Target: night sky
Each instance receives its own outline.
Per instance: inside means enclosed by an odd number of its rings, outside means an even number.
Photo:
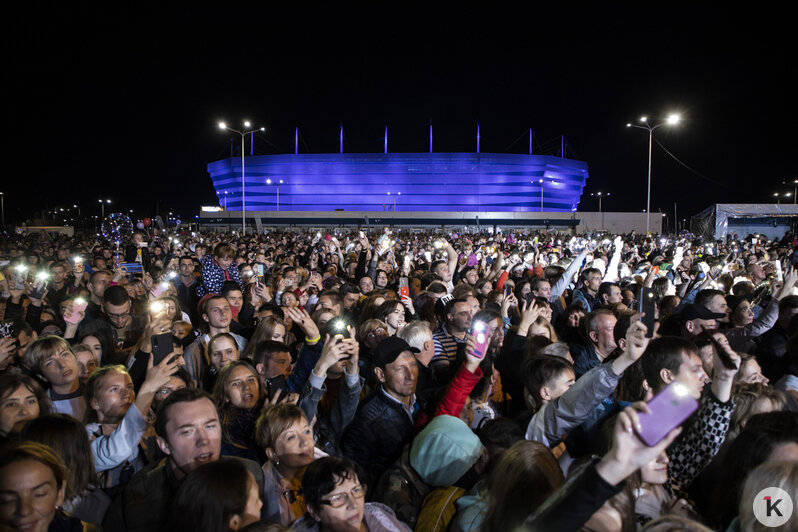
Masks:
[[[12,94],[6,98],[6,166],[2,183],[7,221],[17,222],[40,210],[79,203],[85,216],[99,214],[98,198],[112,198],[114,211],[134,209],[139,217],[172,208],[189,217],[216,199],[205,165],[230,154],[230,136],[215,128],[219,119],[236,126],[245,118],[269,131],[255,142],[255,154],[292,153],[294,126],[301,128],[300,152],[336,152],[339,122],[345,128],[345,152],[381,152],[384,124],[389,126],[390,151],[427,151],[430,119],[435,130],[435,151],[475,151],[476,122],[481,123],[481,152],[526,152],[528,127],[535,131],[535,151],[553,154],[565,134],[569,157],[587,161],[591,172],[579,210],[598,210],[590,191],[610,192],[604,210],[641,211],[645,208],[648,132],[624,127],[643,114],[663,118],[672,111],[683,113],[683,123],[671,130],[666,125],[655,132],[662,145],[701,176],[680,165],[654,145],[652,209],[671,212],[677,200],[680,219],[717,202],[771,202],[773,193],[793,190],[779,183],[798,178],[794,157],[797,112],[794,31],[785,13],[767,12],[758,4],[732,14],[716,8],[658,3],[656,9],[614,2],[553,8],[540,6],[476,7],[428,2],[326,7],[304,4],[290,11],[263,3],[221,3],[214,8],[142,10],[137,7],[18,7],[5,17],[5,84]]]

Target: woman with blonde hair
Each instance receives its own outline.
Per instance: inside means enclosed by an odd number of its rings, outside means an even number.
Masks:
[[[257,422],[256,429],[257,442],[266,454],[267,460],[263,466],[264,478],[264,505],[268,510],[267,520],[288,526],[304,514],[306,509],[302,488],[302,478],[306,468],[315,458],[313,431],[301,408],[292,404],[283,403],[274,405],[267,405],[263,410]]]
[[[793,531],[798,530],[798,512],[795,506],[798,502],[798,461],[776,461],[763,463],[751,472],[744,483],[739,505],[739,529],[748,532]],[[777,526],[769,526],[763,523],[754,513],[754,502],[764,488],[778,488],[787,493],[793,503],[793,510],[791,515],[784,523]],[[734,521],[729,529],[734,529]],[[773,517],[777,517],[774,512]]]

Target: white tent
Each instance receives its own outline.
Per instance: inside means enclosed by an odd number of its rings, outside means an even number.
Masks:
[[[772,239],[779,238],[798,221],[798,205],[794,204],[716,204],[692,217],[691,230],[697,234],[703,234],[705,238],[724,239],[731,233],[738,233],[741,237],[754,232],[765,234]]]

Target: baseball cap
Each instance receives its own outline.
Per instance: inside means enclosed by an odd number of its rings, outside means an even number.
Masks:
[[[693,304],[689,304],[684,307],[680,314],[681,320],[684,322],[696,319],[703,319],[707,320],[714,319],[721,319],[726,317],[726,315],[722,313],[716,313],[701,305]]]
[[[395,361],[400,354],[405,351],[409,351],[413,353],[420,353],[419,349],[412,347],[404,340],[395,336],[391,336],[381,341],[376,348],[373,357],[373,365],[376,367],[383,367]]]

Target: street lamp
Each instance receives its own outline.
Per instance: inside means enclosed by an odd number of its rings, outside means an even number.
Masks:
[[[612,194],[608,193],[596,192],[597,193],[592,193],[589,195],[598,197],[598,200],[599,212],[602,212],[602,197],[605,196],[609,196]]]
[[[238,134],[241,136],[241,163],[242,167],[241,171],[242,175],[242,233],[246,235],[246,213],[245,190],[245,136],[248,134],[253,134],[258,131],[264,132],[266,128],[262,127],[257,129],[248,130],[251,126],[250,121],[244,121],[244,130],[239,130],[228,127],[225,122],[219,122],[218,127],[223,130],[225,129]]]
[[[4,193],[0,191],[0,227],[4,227],[5,226],[4,219]]]
[[[394,194],[393,201],[393,212],[396,212],[396,202],[397,196],[401,195],[401,192],[397,192],[395,196]],[[391,196],[391,192],[387,192],[387,196]]]
[[[664,125],[676,125],[680,120],[680,115],[676,114],[670,114],[665,121],[652,126],[645,115],[639,119],[644,125],[638,125],[630,123],[627,123],[627,127],[631,127],[648,130],[649,132],[649,146],[648,169],[647,203],[646,204],[646,232],[648,235],[650,226],[649,220],[650,216],[650,203],[651,181],[651,166],[652,156],[653,134],[654,130]]]
[[[777,200],[777,204],[780,204],[780,198],[783,197],[788,198],[794,194],[790,192],[788,192],[780,194],[781,193],[774,193],[773,196],[778,199]]]
[[[794,202],[794,204],[798,203],[798,179],[796,179],[789,182],[785,181],[782,183],[785,185],[792,185],[794,188],[793,196]]]
[[[111,201],[110,199],[102,200],[104,199],[100,199],[98,201],[101,205],[101,209],[102,217],[103,221],[105,217],[104,214],[104,208],[106,203],[110,205]]]
[[[279,182],[274,182],[274,183],[276,187],[276,211],[280,212],[279,211],[279,186],[285,182],[281,179],[280,178]],[[271,185],[273,183],[271,179],[267,179],[266,182],[267,185]]]

